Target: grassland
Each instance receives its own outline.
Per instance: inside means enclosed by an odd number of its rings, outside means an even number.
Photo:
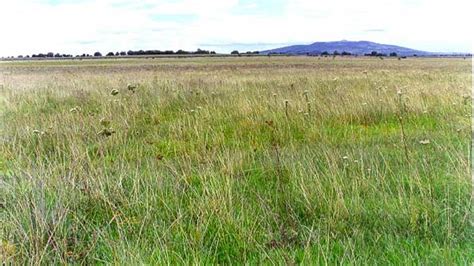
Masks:
[[[474,260],[470,158],[471,132],[471,61],[459,59],[418,59],[396,60],[289,57],[273,58],[215,58],[54,61],[0,63],[0,219],[1,257],[6,262],[40,264],[74,263],[165,264],[245,263],[252,264],[472,264]]]

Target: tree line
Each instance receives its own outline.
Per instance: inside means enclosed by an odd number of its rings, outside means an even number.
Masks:
[[[109,52],[104,55],[110,57],[117,56],[121,56],[150,55],[188,55],[186,54],[193,55],[203,55],[216,54],[216,52],[207,50],[199,49],[195,51],[186,51],[181,49],[176,51],[170,50],[135,50],[137,51],[131,50],[125,51]],[[17,56],[17,58],[61,58],[84,57],[102,57],[103,55],[102,53],[98,51],[92,54],[84,53],[79,55],[65,54],[49,52],[47,53],[41,53],[29,55],[24,56],[22,55]]]

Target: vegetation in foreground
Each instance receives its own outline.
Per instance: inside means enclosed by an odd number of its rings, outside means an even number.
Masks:
[[[63,62],[0,63],[0,220],[1,260],[20,264],[91,263],[151,264],[174,263],[290,263],[470,264],[474,261],[470,172],[471,62],[457,59],[409,59],[405,60],[288,58],[208,58]]]

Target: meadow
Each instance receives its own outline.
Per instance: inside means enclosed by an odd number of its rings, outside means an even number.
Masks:
[[[181,58],[14,62],[0,62],[0,257],[4,262],[18,264],[244,264],[472,264],[474,260],[471,169],[471,60],[423,58],[394,59],[293,57],[236,57],[232,58]]]

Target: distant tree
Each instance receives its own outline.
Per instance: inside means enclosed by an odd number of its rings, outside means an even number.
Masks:
[[[323,56],[328,56],[329,54],[329,52],[327,51],[325,51],[320,54]]]
[[[203,50],[198,48],[196,52],[193,53],[196,54],[209,54],[210,52],[206,50]]]
[[[397,55],[397,53],[395,52],[391,52],[389,55],[392,57],[396,57]]]
[[[234,50],[229,54],[234,55],[239,55],[240,54],[238,50]]]
[[[116,51],[115,56],[119,56],[120,55],[118,51],[117,53]]]
[[[46,55],[46,57],[54,57],[54,53],[52,52],[48,52]]]
[[[94,55],[96,57],[100,57],[103,55],[99,52],[95,52]]]
[[[127,52],[123,51],[122,52],[121,50],[120,55],[123,56],[127,55]]]
[[[336,49],[333,53],[334,56],[340,55],[340,54]]]
[[[388,55],[383,53],[379,53],[376,51],[372,51],[372,52],[368,54],[363,54],[366,56],[371,56],[384,57]]]
[[[105,55],[107,56],[111,57],[109,56],[114,56],[115,55],[114,52],[109,52]]]
[[[343,56],[348,56],[353,55],[349,52],[344,51],[340,54]]]

